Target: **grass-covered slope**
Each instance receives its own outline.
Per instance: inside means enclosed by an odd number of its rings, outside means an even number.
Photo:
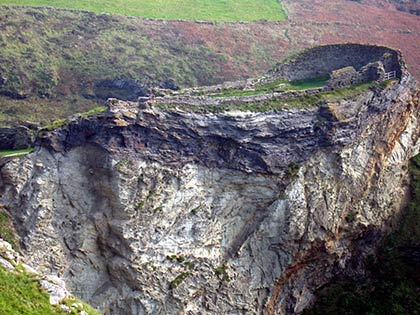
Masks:
[[[137,16],[149,18],[175,19],[194,20],[227,21],[284,20],[286,16],[284,11],[278,0],[157,0],[153,1],[147,0],[108,0],[104,1],[88,0],[60,0],[56,1],[46,0],[0,0],[0,5],[48,6],[59,8],[86,10],[92,11],[98,13],[112,13],[130,16]]]
[[[91,12],[71,11],[51,8],[15,7],[0,7],[0,126],[22,120],[39,121],[44,124],[95,107],[109,97],[134,100],[153,86],[169,88],[209,85],[259,76],[289,55],[310,46],[343,42],[360,42],[380,44],[401,49],[410,65],[410,72],[420,78],[419,52],[420,20],[414,16],[393,11],[391,16],[387,10],[360,4],[353,1],[325,0],[325,5],[315,5],[309,0],[299,1],[281,0],[288,13],[288,20],[282,21],[236,23],[226,22],[203,22],[156,20],[106,14],[99,15]],[[67,1],[67,7],[77,2]],[[152,6],[159,1],[147,1]],[[256,10],[248,10],[251,15]]]
[[[19,253],[20,249],[18,239],[16,235],[14,225],[7,212],[4,206],[0,204],[0,305],[0,315],[7,315],[81,315],[83,310],[87,315],[99,315],[99,313],[87,304],[71,295],[67,295],[63,300],[59,301],[60,305],[50,305],[50,295],[42,288],[40,280],[46,280],[51,283],[48,278],[34,272],[33,270],[22,263],[22,257]]]
[[[185,38],[178,39],[176,28],[169,28],[166,34],[155,29],[160,27],[152,22],[148,25],[137,20],[124,17],[105,15],[97,15],[84,12],[40,9],[23,9],[2,7],[0,13],[0,72],[3,78],[0,88],[1,93],[18,98],[33,95],[41,97],[53,97],[62,94],[80,94],[88,98],[104,95],[111,88],[105,80],[135,80],[141,85],[166,85],[170,82],[176,81],[178,85],[201,84],[205,79],[205,73],[211,74],[211,68],[216,62],[223,65],[224,57],[201,45],[188,45]]]
[[[99,313],[87,304],[71,295],[61,300],[59,305],[50,305],[50,296],[42,287],[40,281],[49,279],[40,274],[34,273],[34,271],[22,263],[22,257],[19,253],[20,249],[13,222],[10,218],[4,206],[0,204],[0,310],[0,315],[80,315],[82,311],[89,315],[99,315]],[[46,281],[51,283],[51,279]]]
[[[2,7],[0,11],[0,123],[19,120],[45,121],[64,117],[69,114],[87,110],[109,97],[117,97],[121,99],[133,99],[142,94],[146,94],[150,86],[171,87],[180,87],[206,85],[252,76],[270,68],[280,59],[283,34],[279,32],[266,32],[263,24],[231,26],[223,23],[219,25],[182,22],[146,20],[114,15],[98,15],[93,13],[40,8],[22,8]]]
[[[64,304],[69,307],[69,312],[64,310],[57,306],[50,305],[49,300],[49,295],[42,289],[36,276],[30,275],[23,271],[17,272],[10,272],[0,266],[0,314],[5,315],[79,315],[83,309],[88,315],[99,315],[99,313],[84,303],[74,298],[66,300]]]
[[[370,257],[367,262],[368,277],[356,280],[341,277],[317,292],[318,301],[313,308],[305,311],[303,315],[420,315],[420,309],[420,186],[420,154],[412,159],[410,165],[412,198],[404,215],[399,229],[387,238],[381,247],[376,257]]]

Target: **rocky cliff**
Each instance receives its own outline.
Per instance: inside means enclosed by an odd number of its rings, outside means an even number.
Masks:
[[[139,104],[110,100],[107,111],[98,115],[73,117],[65,126],[40,134],[36,151],[23,159],[11,161],[1,168],[0,186],[1,202],[10,206],[30,264],[38,266],[38,270],[62,276],[73,293],[88,301],[107,314],[298,314],[313,300],[312,291],[343,270],[362,272],[361,259],[373,250],[377,242],[388,229],[402,206],[408,188],[407,161],[416,153],[419,134],[419,86],[402,66],[400,80],[370,86],[349,97],[341,90],[332,98],[308,98],[314,101],[311,107],[294,107],[295,102],[274,98],[270,102],[286,102],[275,110],[266,112],[230,110],[223,111],[193,110],[180,104],[173,106],[157,106],[154,99]]]

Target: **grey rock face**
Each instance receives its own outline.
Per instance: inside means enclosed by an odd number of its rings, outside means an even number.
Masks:
[[[23,149],[31,147],[33,144],[35,139],[30,129],[23,126],[18,126],[20,127],[0,128],[0,150],[6,150]]]
[[[354,84],[358,84],[363,83],[380,80],[383,80],[385,73],[384,67],[382,62],[373,62],[375,63],[370,63],[365,66],[361,68],[361,70],[357,71],[351,66],[342,69],[336,70],[331,73],[330,78],[327,83],[327,87],[330,89],[335,89],[350,86]]]
[[[417,152],[419,95],[417,83],[406,74],[402,80],[380,91],[369,90],[353,99],[344,99],[307,110],[285,110],[267,113],[231,112],[219,114],[186,112],[180,109],[166,110],[131,103],[112,101],[107,112],[98,116],[74,118],[67,126],[41,136],[36,151],[23,159],[11,161],[1,168],[0,186],[1,202],[17,210],[12,214],[19,227],[29,262],[41,271],[56,274],[64,278],[70,290],[99,308],[106,314],[297,314],[311,302],[313,290],[324,283],[340,270],[372,250],[389,222],[401,208],[407,188],[407,160]]]
[[[144,96],[148,94],[148,88],[139,82],[132,80],[127,80],[121,79],[119,80],[106,80],[99,82],[95,85],[94,91],[94,95],[85,95],[85,97],[90,98],[96,97],[100,99],[107,99],[111,97],[116,97],[125,100],[134,100],[141,96]]]
[[[50,298],[49,298],[51,306],[52,305],[59,305],[61,301],[62,301],[69,296],[69,294],[66,288],[65,282],[61,279],[55,276],[47,276],[45,280],[41,280],[40,283],[43,288],[50,294]]]

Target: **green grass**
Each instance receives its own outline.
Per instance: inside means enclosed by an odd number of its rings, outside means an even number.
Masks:
[[[209,96],[214,97],[244,96],[264,94],[278,92],[282,92],[292,90],[305,90],[307,89],[324,87],[329,79],[329,75],[315,78],[303,80],[291,81],[286,81],[282,79],[276,80],[276,81],[258,86],[253,90],[247,90],[235,89],[222,91],[221,93],[209,95]]]
[[[11,150],[6,150],[0,151],[0,156],[6,157],[9,156],[20,156],[25,155],[32,152],[33,150],[33,148],[29,148],[25,149]]]
[[[140,92],[146,93],[150,87],[185,87],[210,85],[252,77],[272,67],[279,58],[279,47],[275,43],[282,40],[282,32],[273,32],[269,34],[271,44],[267,45],[267,39],[260,32],[267,26],[242,23],[233,25],[229,23],[199,24],[168,22],[164,23],[119,15],[98,15],[94,13],[29,7],[4,7],[0,11],[0,54],[1,76],[7,79],[5,83],[0,85],[0,126],[12,125],[21,121],[35,121],[44,125],[56,120],[102,105],[108,97],[136,100],[141,93],[130,88],[109,87],[104,83],[120,80],[138,83]]]
[[[236,110],[242,111],[263,112],[274,111],[289,108],[300,109],[309,108],[327,102],[336,102],[343,99],[352,98],[366,92],[371,89],[383,89],[387,83],[370,82],[365,84],[355,85],[345,88],[323,92],[310,96],[305,96],[296,98],[277,100],[276,99],[262,102],[236,105],[236,104],[201,106],[184,106],[183,109],[196,112],[220,112]],[[170,104],[158,104],[157,106],[165,110],[169,110],[175,107]]]
[[[83,309],[89,315],[100,315],[100,313],[91,307],[89,304],[74,297],[72,297],[65,299],[62,303],[66,305],[71,308],[71,313],[65,313],[67,314],[76,315],[80,315],[80,313]],[[76,304],[78,307],[73,306]]]
[[[14,250],[18,251],[19,249],[17,244],[17,240],[14,231],[13,224],[9,216],[5,213],[1,211],[2,207],[0,207],[0,237],[11,244]]]
[[[60,119],[55,121],[54,121],[50,124],[43,127],[42,127],[41,131],[52,131],[59,128],[63,126],[67,123],[67,119]]]
[[[230,279],[227,273],[227,267],[224,265],[220,266],[218,266],[215,270],[215,275],[218,276],[221,281],[224,281],[229,282],[230,280]]]
[[[191,275],[191,274],[187,272],[183,272],[180,274],[174,279],[170,282],[170,286],[169,287],[170,289],[174,289],[180,285],[185,279]]]
[[[41,287],[38,280],[34,276],[23,273],[10,273],[0,266],[0,313],[3,315],[62,315],[66,314],[75,315],[80,313],[74,307],[70,314],[58,308],[49,304],[49,296]],[[90,315],[99,315],[99,313],[83,303],[84,307],[83,309]],[[80,303],[80,301],[76,299],[71,299],[65,302],[69,305],[75,303]]]
[[[107,110],[107,107],[105,106],[99,106],[97,107],[96,107],[86,112],[81,113],[82,116],[91,116],[96,114],[101,113]]]
[[[411,176],[411,200],[402,218],[400,228],[389,236],[383,243],[375,257],[369,256],[366,262],[368,277],[356,280],[343,277],[339,277],[317,292],[318,301],[312,308],[305,311],[303,315],[420,315],[420,262],[418,258],[418,253],[420,249],[420,154],[411,160],[409,168]]]
[[[272,20],[277,21],[286,19],[286,15],[280,3],[276,0],[153,0],[104,0],[102,1],[94,0],[5,0],[0,0],[0,5],[48,6],[60,8],[83,10],[92,11],[98,13],[112,13],[129,16],[138,16],[148,18],[195,20],[226,21],[243,21]]]
[[[93,100],[88,100],[78,97],[69,99],[63,98],[58,100],[33,98],[18,100],[11,99],[0,95],[0,126],[5,126],[12,125],[17,121],[29,121],[38,122],[42,125],[47,125],[58,119],[62,119],[76,113],[85,112],[85,114],[91,113],[89,109],[98,107],[98,102]]]

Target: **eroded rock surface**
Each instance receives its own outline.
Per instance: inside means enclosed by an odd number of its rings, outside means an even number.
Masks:
[[[109,314],[297,314],[311,302],[313,290],[327,281],[336,273],[350,266],[358,273],[360,259],[372,250],[403,203],[407,188],[407,160],[417,152],[419,96],[417,83],[405,72],[400,82],[392,82],[382,90],[368,90],[356,97],[319,105],[309,109],[291,109],[265,113],[238,112],[214,113],[193,113],[178,109],[165,110],[140,104],[111,101],[107,112],[93,117],[76,117],[64,127],[41,136],[37,150],[25,158],[7,163],[1,170],[1,201],[17,210],[13,215],[31,264],[64,278],[71,291]]]
[[[28,148],[32,146],[34,142],[34,132],[28,128],[24,126],[20,126],[17,127],[0,128],[0,150],[9,150],[24,149]]]

